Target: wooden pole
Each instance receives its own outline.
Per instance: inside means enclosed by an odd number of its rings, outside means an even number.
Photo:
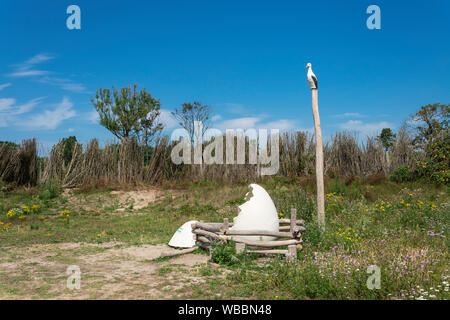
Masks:
[[[324,198],[324,185],[323,168],[324,164],[323,153],[322,137],[320,121],[318,106],[318,89],[311,89],[312,93],[312,109],[314,120],[315,131],[316,141],[316,179],[317,197],[318,219],[318,224],[322,231],[326,230],[325,229],[325,221]]]
[[[294,208],[291,209],[290,226],[290,232],[295,239],[296,227],[296,209]],[[289,259],[296,259],[297,257],[297,251],[296,244],[294,244],[288,246],[288,254],[285,256]]]

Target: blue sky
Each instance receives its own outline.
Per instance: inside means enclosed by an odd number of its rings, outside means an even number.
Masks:
[[[349,130],[363,135],[374,133],[384,127],[398,128],[405,119],[422,105],[430,103],[449,103],[450,96],[450,3],[444,0],[410,1],[231,1],[86,1],[82,0],[24,1],[1,0],[0,5],[0,140],[20,141],[25,138],[36,137],[41,143],[49,145],[64,137],[75,135],[79,141],[86,142],[94,136],[104,142],[114,136],[98,124],[90,99],[98,88],[121,87],[136,83],[161,100],[164,122],[169,134],[176,124],[169,116],[170,111],[184,102],[198,100],[214,108],[214,128],[276,128],[284,130],[311,130],[313,126],[310,91],[306,79],[305,64],[310,61],[319,81],[319,107],[324,136],[328,137],[336,131]],[[81,8],[81,30],[68,30],[66,26],[66,9],[73,3]],[[368,30],[366,8],[373,3],[381,8],[381,30]]]

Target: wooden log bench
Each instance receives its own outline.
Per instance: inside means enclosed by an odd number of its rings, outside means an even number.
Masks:
[[[297,249],[302,249],[302,233],[306,230],[304,226],[304,220],[296,220],[296,209],[291,209],[291,219],[279,219],[280,226],[278,232],[274,232],[261,230],[231,230],[230,228],[233,224],[229,222],[225,217],[223,223],[206,223],[202,221],[193,224],[192,227],[197,246],[210,250],[211,255],[212,245],[213,241],[225,241],[223,242],[234,241],[236,244],[236,252],[240,253],[244,252],[268,255],[279,254],[285,255],[287,259],[297,259]],[[241,238],[250,236],[268,236],[277,238],[278,240],[265,241],[261,240],[251,240],[247,238]],[[287,246],[287,249],[279,248]]]

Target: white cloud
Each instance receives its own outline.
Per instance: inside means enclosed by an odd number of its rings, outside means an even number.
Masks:
[[[361,118],[366,117],[366,115],[356,112],[347,112],[345,113],[332,115],[333,118],[351,118],[349,117],[356,118]]]
[[[280,131],[289,130],[294,128],[296,122],[293,120],[284,119],[280,119],[280,120],[269,122],[264,124],[263,126],[267,127],[268,129],[270,128],[279,129]]]
[[[46,54],[38,54],[24,62],[16,65],[14,65],[15,69],[9,76],[14,77],[38,77],[38,81],[42,83],[50,85],[59,87],[63,90],[80,93],[87,93],[85,85],[75,82],[69,78],[50,77],[49,75],[53,73],[53,72],[45,70],[38,70],[33,67],[38,64],[49,60],[54,59],[54,57]],[[2,85],[0,85],[0,90],[2,89]]]
[[[54,59],[54,57],[49,55],[43,54],[39,54],[34,56],[26,61],[17,65],[16,64],[16,69],[13,73],[9,74],[9,76],[16,77],[21,77],[36,76],[45,75],[50,73],[49,71],[32,69],[35,65],[49,60]]]
[[[46,75],[50,73],[48,71],[40,70],[20,70],[9,74],[9,75],[13,77],[22,77],[37,76]]]
[[[86,119],[90,122],[94,124],[98,124],[99,122],[99,115],[97,111],[95,110],[92,111],[87,113],[86,114]]]
[[[36,64],[49,60],[53,59],[55,57],[45,54],[38,54],[29,59],[24,63],[27,65],[32,65]]]
[[[219,115],[214,115],[211,119],[213,122],[217,121],[223,118]]]
[[[11,86],[11,83],[4,83],[6,84],[1,84],[0,87],[0,91],[7,87]]]
[[[383,129],[384,128],[392,128],[396,127],[394,125],[390,123],[385,121],[373,123],[366,123],[360,120],[350,120],[346,122],[338,124],[339,127],[344,130],[358,132],[362,133],[366,135],[372,135],[377,133]]]
[[[216,105],[217,109],[220,109],[232,114],[243,114],[248,112],[250,110],[249,109],[246,105],[238,103],[220,103]]]
[[[49,77],[47,76],[40,79],[39,82],[56,86],[60,87],[61,89],[70,91],[75,92],[85,92],[86,88],[81,84],[73,82],[71,79],[65,78],[61,78]]]
[[[164,125],[164,129],[172,129],[178,127],[178,124],[176,120],[172,116],[170,111],[165,109],[160,109],[161,114],[160,112],[159,121]]]
[[[44,97],[39,97],[41,98],[36,98],[29,101],[24,104],[20,105],[16,105],[16,99],[12,98],[0,98],[0,127],[5,127],[14,126],[18,123],[20,123],[18,116],[26,113],[31,111]]]
[[[259,117],[241,117],[243,118],[239,118],[222,121],[222,122],[217,124],[218,128],[223,130],[228,129],[241,129],[256,128],[256,124],[262,119]]]
[[[267,117],[263,116],[258,116],[256,117],[245,117],[226,120],[216,124],[217,128],[222,130],[231,129],[244,129],[244,130],[253,128],[256,129],[278,129],[281,131],[285,131],[294,129],[296,125],[297,121],[288,119],[281,119],[270,121],[263,121]]]
[[[39,103],[45,97],[39,97],[41,98],[36,98],[29,101],[22,105],[16,105],[16,99],[12,98],[0,98],[0,116],[10,116],[22,114],[31,111],[33,107]]]
[[[29,129],[34,129],[53,130],[57,128],[63,121],[71,118],[75,116],[76,114],[75,110],[72,109],[73,103],[65,96],[62,101],[58,104],[54,105],[54,108],[50,110],[46,110],[42,113],[33,115],[29,117],[27,121],[25,121],[25,127]]]
[[[0,113],[7,112],[8,112],[13,108],[11,107],[15,104],[16,100],[12,98],[0,98]]]

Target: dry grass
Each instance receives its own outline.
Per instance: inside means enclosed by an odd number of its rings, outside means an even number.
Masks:
[[[93,187],[115,185],[121,185],[160,184],[166,181],[180,182],[185,181],[223,181],[236,183],[256,181],[260,181],[259,172],[261,164],[248,164],[250,141],[246,139],[245,164],[235,165],[225,164],[199,165],[177,165],[172,162],[171,155],[174,144],[170,142],[168,136],[162,136],[156,142],[150,158],[134,138],[125,139],[120,143],[110,143],[101,149],[97,139],[93,139],[83,147],[79,144],[74,144],[71,160],[66,164],[64,153],[64,141],[54,144],[49,156],[44,158],[39,167],[36,152],[36,141],[32,139],[24,141],[18,149],[9,144],[3,144],[0,148],[0,178],[6,181],[32,185],[57,181],[64,187]],[[398,167],[407,164],[412,165],[423,155],[413,149],[411,137],[406,129],[402,128],[398,133],[396,142],[390,152],[385,151],[379,141],[371,136],[360,142],[357,136],[348,132],[337,132],[324,147],[325,173],[332,178],[336,176],[349,180],[358,177],[362,178],[385,177]],[[282,133],[279,147],[280,167],[277,176],[290,178],[314,176],[315,158],[315,149],[314,136],[305,132]],[[226,164],[226,146],[224,142],[223,159]],[[236,142],[234,151],[236,159]],[[207,142],[204,147],[211,143]]]

